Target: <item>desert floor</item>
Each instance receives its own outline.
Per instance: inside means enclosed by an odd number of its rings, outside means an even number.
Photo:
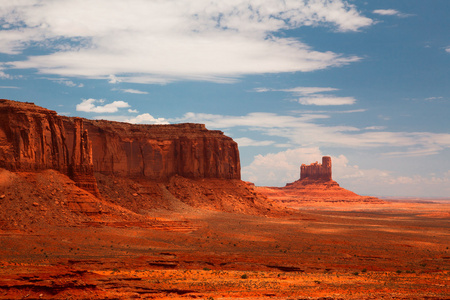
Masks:
[[[450,299],[450,202],[439,201],[423,202],[391,201],[385,204],[330,205],[317,203],[306,205],[289,215],[280,218],[227,213],[193,209],[183,214],[160,210],[154,212],[154,222],[92,222],[70,227],[42,226],[24,230],[0,230],[0,299],[207,299]]]

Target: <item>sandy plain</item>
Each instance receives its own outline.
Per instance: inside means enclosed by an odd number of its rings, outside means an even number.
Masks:
[[[139,222],[93,222],[75,226],[42,226],[26,230],[6,229],[0,231],[0,299],[450,299],[450,203],[445,201],[428,201],[423,202],[389,201],[383,204],[338,204],[316,203],[307,205],[281,217],[255,216],[190,208],[185,214],[155,209],[153,223]]]

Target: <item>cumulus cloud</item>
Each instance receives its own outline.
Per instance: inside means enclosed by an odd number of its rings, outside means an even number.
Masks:
[[[276,34],[281,31],[307,26],[326,26],[342,32],[359,30],[373,24],[372,20],[361,15],[353,5],[344,0],[309,0],[287,1],[273,0],[199,1],[181,0],[166,1],[78,0],[54,1],[26,0],[1,6],[0,17],[6,26],[0,32],[0,53],[19,54],[32,45],[46,48],[49,54],[30,56],[26,59],[9,63],[11,68],[36,68],[40,73],[74,77],[103,78],[112,83],[120,82],[161,83],[184,79],[229,82],[245,74],[310,71],[339,66],[360,60],[359,57],[342,55],[328,51],[320,52],[297,40]]]
[[[318,147],[303,147],[302,148],[292,149],[276,153],[272,153],[265,155],[259,155],[255,156],[253,162],[249,165],[242,168],[242,175],[244,179],[255,183],[261,186],[283,186],[287,183],[297,180],[300,176],[300,165],[303,163],[313,162],[321,159],[322,154]]]
[[[103,105],[95,105],[95,103],[104,103],[105,101],[101,99],[102,100],[98,100],[90,98],[91,99],[83,99],[81,103],[77,104],[76,109],[78,111],[94,113],[113,113],[117,112],[120,108],[127,108],[131,106],[126,102],[122,101],[114,101],[114,102]]]
[[[128,116],[130,115],[99,115],[94,118],[94,119],[103,120],[108,120],[113,121],[130,123],[134,124],[138,124],[161,125],[170,124],[169,121],[164,118],[156,118],[150,114],[146,113],[133,117]]]
[[[444,173],[439,175],[435,174],[427,174],[406,176],[393,173],[394,172],[378,169],[364,169],[350,162],[346,156],[342,155],[335,156],[331,155],[333,168],[333,179],[337,181],[341,186],[362,195],[381,196],[404,196],[427,197],[441,197],[449,195],[450,191],[450,171]],[[309,164],[320,160],[324,154],[319,148],[313,147],[301,147],[264,155],[257,155],[249,165],[242,168],[242,174],[243,180],[247,180],[253,182],[259,186],[283,186],[287,183],[294,182],[300,178],[300,167],[302,163]]]
[[[274,153],[270,153],[265,155],[256,155],[253,160],[249,165],[242,168],[242,175],[244,179],[255,183],[260,186],[283,186],[287,183],[294,182],[300,178],[300,167],[302,163],[309,164],[315,162],[321,162],[322,156],[326,155],[317,147],[299,147]],[[356,165],[352,165],[344,155],[332,156],[333,174],[333,178],[344,185],[355,187],[350,183],[354,180],[362,179],[371,180],[382,180],[387,183],[393,178],[389,172],[374,169],[368,170],[361,169]]]
[[[444,50],[448,53],[450,53],[450,46],[449,46]]]
[[[164,118],[156,118],[151,115],[147,113],[145,113],[135,117],[127,119],[126,122],[132,123],[135,124],[171,124]]]

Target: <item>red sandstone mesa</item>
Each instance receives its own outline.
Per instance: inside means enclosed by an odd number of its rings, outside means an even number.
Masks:
[[[240,163],[237,143],[219,131],[207,130],[203,124],[149,125],[138,125],[100,120],[96,121],[78,118],[60,117],[55,112],[37,106],[31,103],[24,103],[7,100],[0,100],[0,167],[14,171],[32,171],[54,169],[68,175],[81,187],[98,196],[98,192],[93,174],[97,172],[109,175],[143,178],[155,180],[167,180],[172,176],[177,175],[192,179],[210,178],[221,179],[240,179]]]
[[[111,175],[145,178],[156,180],[166,180],[175,175],[193,179],[206,178],[233,179],[240,179],[240,163],[237,143],[219,131],[207,130],[203,124],[146,125],[140,125],[100,120],[89,120],[83,119],[84,128],[88,130],[89,138],[92,142],[94,171]],[[75,119],[64,117],[64,125],[70,138]]]
[[[240,163],[237,143],[219,131],[207,130],[203,124],[147,125],[137,125],[125,123],[58,116],[55,112],[37,106],[32,103],[24,103],[7,100],[0,100],[0,167],[15,172],[34,172],[52,169],[70,177],[77,186],[106,202],[102,204],[93,199],[81,201],[91,207],[100,207],[112,203],[138,213],[156,207],[176,207],[181,202],[191,206],[216,210],[233,211],[254,214],[265,214],[274,209],[272,202],[263,196],[255,193],[253,188],[240,180]],[[117,182],[127,183],[118,188]],[[94,175],[102,180],[97,182]],[[84,212],[82,208],[76,211]]]

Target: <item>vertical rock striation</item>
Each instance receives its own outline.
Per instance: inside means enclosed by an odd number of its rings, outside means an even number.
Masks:
[[[56,112],[39,107],[31,103],[23,103],[6,100],[0,100],[0,167],[14,171],[37,171],[49,169],[53,169],[69,176],[77,185],[98,197],[99,193],[95,179],[93,175],[92,148],[86,132],[83,129],[82,119],[75,119],[76,129],[70,142],[73,148],[69,152],[67,133],[62,119]]]
[[[240,179],[240,163],[237,143],[219,131],[207,130],[203,124],[146,125],[140,125],[100,120],[83,120],[94,148],[93,157],[94,171],[124,177],[139,177],[164,181],[175,175],[193,179],[205,178]],[[64,123],[69,135],[74,124],[73,118],[65,118]]]
[[[69,166],[69,176],[75,181],[77,186],[86,190],[98,197],[100,196],[94,174],[93,161],[92,148],[92,144],[88,137],[88,131],[83,129],[83,122],[81,118],[74,118],[73,146],[71,162]]]
[[[49,169],[57,170],[71,177],[77,185],[98,196],[99,194],[94,176],[94,172],[117,176],[144,178],[160,181],[166,181],[175,175],[193,179],[213,178],[220,179],[240,179],[240,163],[237,143],[219,131],[207,130],[203,124],[147,125],[138,125],[100,120],[91,120],[58,116],[56,112],[39,107],[31,103],[24,103],[7,100],[0,100],[0,167],[15,171],[35,171]]]
[[[55,112],[36,106],[31,103],[21,103],[2,99],[0,102],[0,167],[15,171],[33,171],[47,169],[54,169],[66,173],[69,162],[69,157],[66,142],[65,130],[61,119]]]

